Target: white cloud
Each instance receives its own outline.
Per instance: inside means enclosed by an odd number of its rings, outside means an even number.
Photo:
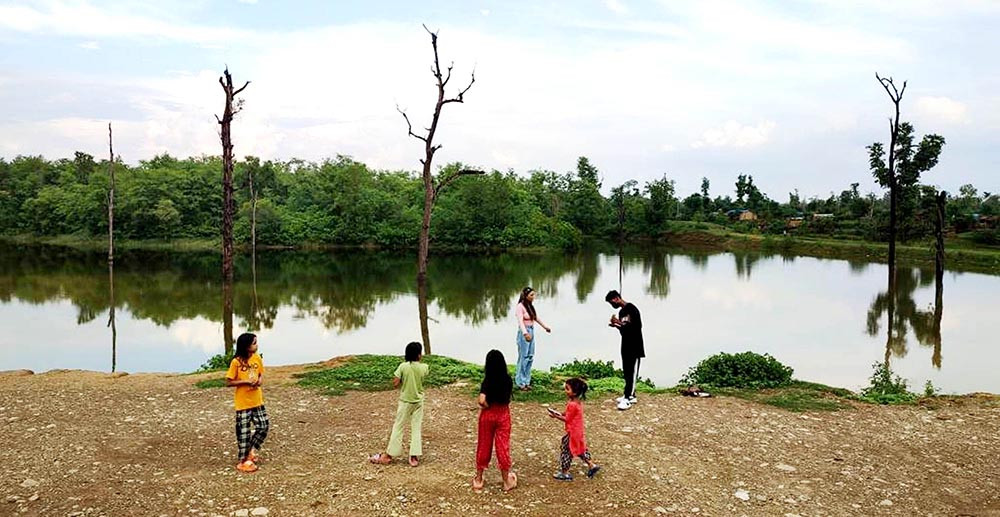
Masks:
[[[967,105],[946,97],[923,96],[916,100],[916,108],[919,114],[929,118],[938,123],[948,123],[955,124],[969,122]]]
[[[236,0],[240,3],[252,5],[254,5],[258,3],[258,0]]]
[[[220,323],[211,321],[199,316],[192,319],[177,321],[170,326],[169,331],[176,341],[185,347],[199,349],[207,354],[218,350],[223,342],[222,327]]]
[[[481,9],[480,12],[482,16],[489,16],[491,13],[490,9]]]
[[[760,146],[768,141],[776,123],[772,121],[763,121],[754,126],[743,125],[731,119],[720,127],[707,130],[700,139],[691,144],[693,148],[713,147],[718,148],[747,148]]]
[[[627,14],[630,10],[619,0],[605,0],[604,5],[610,10],[620,15],[623,14]]]
[[[96,41],[89,41],[78,44],[78,47],[88,50],[99,50],[101,45]]]

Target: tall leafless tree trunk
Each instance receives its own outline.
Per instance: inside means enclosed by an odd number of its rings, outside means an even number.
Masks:
[[[431,37],[434,58],[434,62],[431,70],[436,80],[438,93],[430,125],[422,136],[413,132],[412,125],[405,111],[397,107],[407,124],[408,134],[424,143],[425,156],[420,161],[422,165],[422,177],[424,189],[424,207],[418,246],[418,255],[417,274],[418,292],[426,293],[427,267],[429,248],[429,236],[432,212],[435,203],[442,190],[462,175],[479,174],[484,172],[464,169],[453,172],[435,182],[432,174],[433,170],[432,161],[436,152],[442,146],[433,144],[443,106],[449,103],[464,103],[464,96],[476,81],[474,71],[467,86],[454,97],[446,99],[445,88],[450,80],[454,64],[449,65],[445,71],[441,70],[437,44],[438,34],[429,30],[425,25],[424,27]],[[420,307],[421,330],[425,353],[430,353],[430,340],[427,319],[426,296]]]
[[[227,355],[233,351],[233,222],[235,211],[233,180],[233,146],[231,136],[231,123],[234,115],[242,109],[242,101],[236,101],[236,96],[248,86],[249,80],[240,88],[234,88],[231,74],[226,67],[223,76],[218,79],[225,93],[225,104],[222,118],[216,117],[220,127],[220,136],[223,149],[223,174],[222,247],[223,261],[222,265],[223,287],[223,316],[224,348]]]
[[[896,146],[898,138],[900,122],[900,105],[906,86],[906,81],[903,82],[902,88],[898,89],[891,78],[882,78],[876,72],[876,77],[888,94],[894,105],[895,112],[894,116],[890,121],[890,143],[888,157],[888,177],[890,200],[889,242],[888,257],[890,275],[894,275],[896,262],[897,205],[899,196],[898,180],[896,176]]]
[[[108,253],[108,261],[113,263],[114,257],[114,241],[113,237],[114,223],[114,196],[115,192],[114,159],[112,135],[112,127],[110,121],[108,125],[109,143],[109,175],[108,212],[108,236],[109,240]]]
[[[108,236],[109,240],[108,251],[109,283],[109,318],[108,325],[111,329],[112,337],[112,356],[111,371],[116,372],[116,340],[117,336],[115,316],[116,305],[114,291],[114,274],[113,270],[114,260],[114,241],[113,237],[114,225],[114,195],[115,191],[114,160],[112,133],[112,126],[110,121],[108,125],[109,143],[109,180],[108,207]]]
[[[943,277],[945,257],[944,238],[944,230],[945,208],[947,196],[947,192],[941,191],[935,197],[936,216],[935,223],[935,235],[936,239],[935,244],[936,258],[935,263],[936,267],[935,272],[938,279]]]
[[[220,135],[223,151],[223,175],[222,179],[223,195],[222,226],[222,245],[223,259],[222,270],[224,281],[232,282],[233,276],[233,221],[235,213],[235,207],[233,181],[233,146],[231,136],[231,123],[234,115],[242,109],[242,101],[236,101],[236,96],[248,86],[249,80],[240,88],[234,89],[232,77],[226,67],[223,76],[218,79],[225,93],[225,104],[222,118],[216,117],[220,127]]]

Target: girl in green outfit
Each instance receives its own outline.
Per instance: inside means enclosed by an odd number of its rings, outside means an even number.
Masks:
[[[386,451],[370,456],[369,461],[376,464],[389,464],[394,457],[402,455],[403,450],[402,443],[404,423],[409,419],[411,434],[409,449],[409,464],[414,467],[418,466],[419,458],[422,454],[422,426],[424,395],[423,381],[429,370],[429,365],[420,362],[422,358],[422,345],[417,342],[411,342],[405,348],[405,359],[395,370],[393,380],[394,387],[400,388],[399,402],[394,422]]]

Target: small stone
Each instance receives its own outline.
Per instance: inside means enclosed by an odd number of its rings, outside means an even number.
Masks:
[[[795,472],[797,469],[794,467],[786,464],[780,463],[775,465],[776,469],[788,472]]]
[[[247,509],[242,509],[235,511],[233,515],[236,517],[248,517],[249,515],[249,510]]]
[[[740,489],[735,491],[734,496],[735,497],[743,501],[747,501],[750,499],[750,495],[746,490]]]
[[[13,503],[17,501],[17,496],[11,495],[6,497],[6,502],[9,503]]]
[[[28,478],[23,481],[20,485],[23,488],[33,488],[39,486],[39,482],[35,480]]]
[[[257,516],[261,516],[268,515],[269,511],[266,507],[256,507],[250,511],[250,515]]]
[[[40,497],[38,493],[34,493],[36,494],[31,495],[28,499],[29,502],[33,502],[39,499],[39,497]]]
[[[658,506],[653,509],[654,513],[661,514],[666,514],[667,510],[663,507],[662,506]]]
[[[892,506],[893,504],[893,502],[892,501],[888,499],[884,499],[878,504],[881,506]]]

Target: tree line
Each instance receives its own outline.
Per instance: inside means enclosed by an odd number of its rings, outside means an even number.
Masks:
[[[666,176],[640,184],[634,180],[612,187],[608,196],[603,195],[600,170],[585,157],[580,157],[574,171],[562,173],[539,169],[524,175],[498,171],[456,180],[438,196],[431,234],[435,245],[461,247],[578,247],[583,237],[639,239],[654,238],[678,228],[677,221],[713,223],[746,232],[816,234],[884,241],[888,240],[889,195],[861,194],[858,182],[826,197],[804,198],[796,191],[780,202],[759,190],[752,175],[739,174],[729,192],[714,195],[709,180],[703,179],[700,190],[680,198],[673,181]],[[233,229],[238,242],[249,243],[251,203],[257,197],[257,239],[263,245],[321,244],[412,248],[418,245],[424,200],[423,177],[412,172],[375,170],[349,157],[341,156],[318,163],[299,160],[263,161],[252,156],[234,164],[236,216]],[[115,231],[121,239],[217,239],[222,213],[221,159],[217,157],[175,158],[164,154],[130,167],[117,159],[113,165],[116,184]],[[64,235],[98,236],[107,234],[107,209],[111,167],[108,162],[78,151],[72,159],[47,160],[40,156],[19,156],[10,160],[0,158],[0,234],[45,236]],[[934,186],[912,184],[901,190],[897,204],[900,240],[924,239],[933,233]],[[966,185],[947,197],[946,219],[952,232],[975,230],[978,219],[1000,216],[1000,196]],[[443,166],[437,174],[445,177],[465,168],[460,162]],[[737,211],[753,211],[756,220],[739,220]],[[252,195],[248,180],[252,175],[255,191]],[[801,224],[790,225],[789,221],[802,217]]]

